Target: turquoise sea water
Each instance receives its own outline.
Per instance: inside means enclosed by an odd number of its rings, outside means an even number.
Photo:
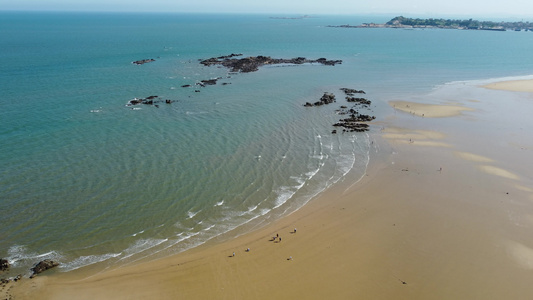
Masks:
[[[345,103],[341,87],[363,89],[373,102],[371,114],[387,113],[386,101],[426,93],[437,86],[456,81],[532,75],[533,32],[510,32],[331,28],[326,26],[388,20],[381,16],[350,17],[320,16],[302,19],[272,19],[264,15],[19,13],[0,13],[0,146],[0,256],[10,259],[14,274],[23,273],[40,260],[50,258],[60,262],[59,273],[89,266],[100,269],[131,263],[141,259],[177,253],[214,239],[240,234],[294,211],[325,189],[342,180],[356,180],[364,174],[369,158],[369,137],[367,133],[331,134],[332,124],[342,117],[334,112]],[[225,68],[201,66],[197,60],[240,52],[245,56],[297,57],[341,59],[344,63],[335,66],[309,65],[264,67],[255,73],[231,74]],[[127,107],[128,100],[152,95],[178,101],[158,106]],[[337,94],[337,104],[305,109],[304,102],[316,102],[325,91]],[[200,88],[193,85],[199,80],[222,77],[217,85]],[[153,57],[155,62],[137,66],[130,62]]]

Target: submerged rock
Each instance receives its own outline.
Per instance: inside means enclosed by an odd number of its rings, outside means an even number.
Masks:
[[[149,96],[145,98],[135,98],[129,101],[126,105],[127,106],[133,106],[141,104],[149,105],[153,105],[156,107],[160,107],[156,104],[158,103],[165,102],[165,103],[170,104],[174,102],[177,102],[177,100],[172,100],[168,99],[164,100],[159,100],[159,96],[158,96],[152,95],[154,96]]]
[[[155,61],[155,59],[145,59],[141,60],[133,61],[132,64],[139,65],[140,65],[151,62]]]

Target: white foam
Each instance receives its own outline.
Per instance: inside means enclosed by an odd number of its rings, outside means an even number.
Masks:
[[[59,268],[67,272],[101,262],[106,261],[106,260],[120,256],[123,253],[107,253],[109,254],[97,255],[82,256],[70,262],[60,264]]]
[[[214,225],[214,224],[210,226],[202,230],[207,231],[208,231],[215,227],[216,225]]]
[[[144,233],[144,230],[141,231],[133,234],[132,235],[133,237],[138,236],[136,235],[140,234]]]
[[[278,195],[275,201],[275,205],[274,208],[277,208],[286,203],[296,192],[290,190],[290,187],[282,187],[278,193]]]
[[[318,168],[314,170],[306,173],[305,175],[306,175],[308,179],[310,179],[314,177],[320,170],[320,168]]]
[[[28,251],[27,247],[23,245],[14,245],[8,249],[8,255],[6,258],[13,267],[17,267],[26,264],[32,265],[38,262],[37,260],[42,260],[46,259],[59,260],[63,257],[61,254],[55,251],[51,251],[44,253],[40,254],[33,252]]]
[[[157,246],[169,240],[167,239],[141,239],[137,241],[132,245],[125,250],[124,249],[125,256],[120,259],[121,260],[125,259],[134,255],[142,252]]]
[[[201,210],[196,212],[189,211],[187,212],[188,218],[189,219],[191,219],[198,214]]]

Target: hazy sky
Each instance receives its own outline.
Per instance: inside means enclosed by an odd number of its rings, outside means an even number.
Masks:
[[[52,10],[97,11],[113,11],[136,12],[140,11],[161,12],[200,12],[245,13],[296,14],[369,14],[377,13],[391,14],[441,16],[481,16],[518,17],[533,18],[533,0],[509,0],[505,1],[483,0],[368,0],[361,1],[353,0],[0,0],[0,10]]]

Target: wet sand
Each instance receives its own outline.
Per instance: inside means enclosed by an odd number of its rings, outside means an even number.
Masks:
[[[109,271],[85,279],[83,271],[27,279],[15,284],[11,293],[18,299],[75,299],[343,299],[531,299],[533,274],[533,173],[526,165],[533,166],[533,137],[518,142],[512,137],[523,136],[519,128],[510,127],[499,130],[498,123],[484,116],[498,113],[488,99],[455,99],[459,104],[445,105],[439,103],[391,102],[391,115],[373,126],[371,162],[366,175],[359,181],[349,176],[345,181],[326,191],[300,210],[264,228],[221,243],[210,243],[171,257]],[[468,134],[470,128],[480,128],[485,131],[502,130],[497,141],[484,134]],[[532,111],[532,102],[518,100],[513,102],[517,109]],[[277,233],[282,239],[273,240]]]

